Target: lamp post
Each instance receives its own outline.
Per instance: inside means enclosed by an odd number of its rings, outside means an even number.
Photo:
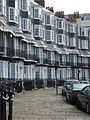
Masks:
[[[78,68],[77,77],[78,75],[78,79],[79,81],[79,76],[80,70]]]
[[[55,83],[56,91],[56,95],[58,95],[58,86],[57,73],[57,67],[55,67]]]
[[[55,53],[55,83],[56,91],[56,95],[58,95],[58,85],[57,72],[57,65],[56,60],[57,56],[56,58],[56,51]]]
[[[13,108],[12,110],[13,106],[13,96],[14,94],[10,88],[9,86],[8,94],[9,98],[8,103],[9,101],[9,111],[8,120],[12,120],[12,112]]]

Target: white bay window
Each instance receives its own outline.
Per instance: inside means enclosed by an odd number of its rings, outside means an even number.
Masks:
[[[88,29],[86,28],[81,28],[81,36],[85,36],[88,37]]]
[[[27,0],[22,0],[22,10],[26,11],[27,9]]]
[[[9,22],[13,22],[18,23],[18,10],[12,7],[9,7]]]
[[[76,47],[76,39],[72,37],[70,37],[70,47]]]
[[[65,35],[63,34],[58,34],[58,44],[65,44]]]
[[[50,25],[50,15],[47,15],[46,18],[46,24],[49,25]]]
[[[38,9],[34,8],[34,18],[36,19],[37,18],[38,20],[39,16],[39,9],[37,8]]]
[[[46,40],[49,41],[51,40],[51,30],[47,30],[46,33]]]
[[[23,18],[23,30],[26,31],[30,31],[31,29],[31,21],[29,19],[25,18]]]
[[[88,40],[81,40],[82,49],[88,49]]]
[[[14,20],[15,10],[13,7],[9,7],[9,20],[10,22],[14,22],[15,18]]]
[[[58,22],[58,29],[62,29],[65,30],[65,22],[60,20]]]

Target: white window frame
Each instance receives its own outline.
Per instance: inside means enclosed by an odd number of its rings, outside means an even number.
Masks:
[[[58,44],[62,44],[63,40],[63,34],[58,34]]]
[[[53,27],[54,25],[54,16],[52,14],[50,17],[50,22]]]
[[[76,47],[76,39],[74,37],[70,37],[70,47]]]
[[[11,7],[9,7],[9,20],[10,22],[14,22],[15,20],[15,8]],[[11,19],[11,16],[12,16],[13,19]],[[12,10],[12,14],[11,14],[11,10]]]
[[[60,20],[58,21],[58,29],[62,29],[63,28],[62,21],[60,21]],[[61,23],[61,25],[60,24]],[[60,26],[62,26],[60,27]]]
[[[80,27],[78,27],[78,36],[80,36]]]
[[[51,20],[50,20],[50,14],[48,14],[46,15],[46,24],[49,25],[51,24]],[[49,17],[47,18],[47,17]],[[49,19],[48,18],[49,18]]]
[[[16,70],[16,66],[15,63],[10,63],[10,78],[14,78],[15,79],[16,74],[15,76],[16,71],[15,73]],[[13,69],[12,71],[12,67],[14,67]],[[13,72],[13,70],[14,70],[14,71]]]
[[[3,5],[2,0],[1,0],[0,7],[0,13],[4,12],[3,11]]]
[[[58,44],[65,44],[63,45],[67,44],[65,42],[65,34],[58,34]],[[62,36],[62,43],[59,39],[59,36]]]
[[[22,1],[22,9],[23,11],[27,11],[27,0],[23,0]],[[23,2],[25,1],[25,3]]]
[[[79,38],[78,41],[78,49],[81,49],[81,42]]]
[[[29,31],[31,31],[31,20],[28,19],[28,26],[27,26]]]
[[[81,36],[85,36],[88,37],[88,29],[86,28],[81,28]],[[82,33],[83,33],[83,34],[82,35]]]
[[[28,29],[27,28],[27,23],[28,25],[27,21],[28,23],[27,18],[23,18],[23,30],[27,31]]]
[[[42,24],[45,24],[45,15],[46,14],[42,13]]]
[[[83,49],[88,49],[88,40],[81,40],[82,48]]]
[[[18,11],[19,10],[15,9],[15,22],[18,23]]]
[[[32,5],[30,8],[30,10],[31,14],[30,14],[33,19],[33,12],[34,10]]]
[[[56,29],[57,27],[57,19],[54,19],[54,25]]]
[[[39,19],[39,8],[34,8],[34,17],[35,19]],[[37,11],[37,12],[36,13],[36,11]]]
[[[36,24],[34,26],[34,35],[35,37],[39,37],[40,33],[39,30],[40,32],[40,26]],[[36,31],[37,28],[38,31]],[[38,33],[38,34],[37,35],[37,33]]]
[[[46,39],[47,41],[51,41],[51,30],[47,30],[46,33]],[[48,36],[47,33],[47,32],[49,32]],[[49,38],[49,39],[48,40],[48,38]]]

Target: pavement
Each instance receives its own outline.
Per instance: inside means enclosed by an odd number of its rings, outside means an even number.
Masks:
[[[64,98],[61,94],[61,88],[58,89],[59,94],[57,96],[56,93],[55,88],[49,88],[44,89],[43,91],[43,89],[28,91],[24,91],[24,92],[15,96],[13,104],[13,120],[90,120],[90,115],[88,114],[84,111],[77,109],[75,105],[72,105],[66,102],[65,97]]]

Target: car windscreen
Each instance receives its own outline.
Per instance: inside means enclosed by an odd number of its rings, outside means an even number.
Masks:
[[[79,84],[81,82],[77,81],[72,81],[72,84]]]
[[[67,83],[66,81],[67,85],[71,85],[72,83],[72,81],[67,81]]]

